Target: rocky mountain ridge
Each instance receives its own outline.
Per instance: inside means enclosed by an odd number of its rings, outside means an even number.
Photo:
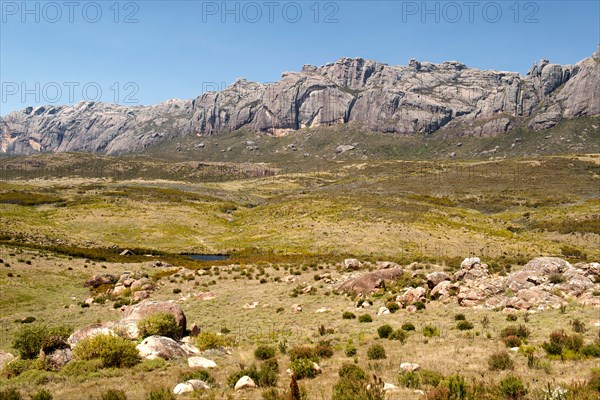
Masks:
[[[193,135],[208,136],[243,129],[274,136],[282,136],[299,129],[350,124],[360,129],[401,135],[426,134],[446,130],[454,135],[477,136],[497,135],[518,127],[539,130],[552,127],[563,119],[600,115],[600,52],[573,65],[550,64],[546,59],[535,64],[525,77],[517,73],[474,69],[455,61],[436,64],[411,60],[407,66],[393,66],[360,58],[345,58],[319,67],[306,65],[298,72],[285,72],[279,81],[271,84],[255,83],[240,79],[222,91],[206,93],[192,100],[169,100],[158,105],[130,107],[96,102],[81,102],[72,106],[49,106],[31,107],[9,114],[0,121],[0,153],[12,155],[27,155],[39,152],[91,152],[111,154],[138,152],[167,140]]]

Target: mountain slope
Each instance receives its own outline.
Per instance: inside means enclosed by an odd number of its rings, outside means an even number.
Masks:
[[[534,65],[526,77],[517,73],[473,69],[455,61],[436,64],[411,60],[408,66],[391,66],[373,61],[345,58],[320,67],[305,65],[300,72],[285,72],[279,82],[264,84],[238,80],[223,91],[206,93],[193,100],[170,100],[154,106],[129,107],[104,103],[82,102],[72,106],[55,106],[31,107],[7,115],[0,126],[0,152],[11,155],[74,151],[114,154],[138,152],[165,141],[192,136],[210,136],[243,129],[274,136],[282,136],[303,128],[346,124],[362,130],[403,135],[422,134],[446,131],[455,136],[494,136],[519,127],[537,130],[551,128],[563,119],[600,115],[600,53],[572,65],[550,64],[546,59]]]

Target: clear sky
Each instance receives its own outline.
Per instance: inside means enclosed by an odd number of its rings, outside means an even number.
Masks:
[[[228,85],[240,77],[263,82],[272,82],[279,79],[283,71],[298,71],[303,64],[321,65],[345,57],[361,57],[396,65],[406,65],[411,58],[434,62],[457,60],[475,68],[527,72],[534,61],[544,58],[556,63],[573,64],[594,53],[600,41],[600,1],[313,1],[121,1],[2,1],[0,5],[0,78],[1,84],[0,115],[29,106],[44,104],[68,104],[84,100],[97,100],[133,104],[155,104],[171,98],[191,99],[205,91]]]

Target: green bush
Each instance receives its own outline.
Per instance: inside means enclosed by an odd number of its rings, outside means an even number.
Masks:
[[[16,377],[27,371],[31,368],[33,364],[33,360],[15,359],[5,365],[2,371],[2,376],[9,379]]]
[[[314,367],[313,362],[309,359],[303,358],[292,361],[290,368],[295,375],[297,379],[313,378],[318,374]]]
[[[371,315],[367,314],[364,314],[359,317],[359,322],[362,323],[368,323],[372,322],[372,318]]]
[[[421,386],[421,379],[420,374],[416,371],[405,371],[400,373],[398,377],[398,381],[401,386],[414,389],[419,389]]]
[[[275,357],[276,350],[274,347],[265,345],[260,345],[262,346],[259,346],[255,349],[254,354],[255,358],[259,360],[266,360]]]
[[[414,324],[410,323],[404,323],[401,328],[402,330],[407,331],[415,331],[416,328],[415,328]]]
[[[169,388],[162,388],[161,389],[157,389],[153,390],[146,396],[146,400],[176,400],[176,397]]]
[[[0,389],[0,399],[3,400],[22,400],[22,396],[20,394],[16,389],[12,388],[7,388],[5,389]]]
[[[139,335],[143,338],[155,335],[167,337],[177,340],[181,338],[182,334],[182,329],[177,323],[173,314],[160,312],[148,316],[140,320],[137,324]]]
[[[508,336],[503,339],[504,344],[505,342],[506,347],[510,348],[517,347],[521,346],[522,342],[520,338],[517,336],[511,335],[513,336]]]
[[[507,327],[501,331],[500,335],[501,339],[509,336],[516,336],[522,339],[523,340],[527,339],[529,337],[530,333],[529,329],[525,326],[525,325],[521,324],[517,326],[513,325]]]
[[[73,377],[83,376],[97,371],[102,368],[102,360],[98,359],[94,359],[92,360],[73,360],[66,364],[60,371],[61,374],[67,376],[75,376]]]
[[[430,337],[439,336],[439,331],[437,327],[431,325],[427,325],[423,327],[423,331],[422,332],[425,337]]]
[[[52,327],[42,324],[33,324],[21,327],[14,335],[12,343],[12,347],[18,350],[20,357],[24,359],[32,359],[37,358],[41,350],[48,353],[60,348],[64,348],[68,347],[67,340],[73,331],[69,326],[56,326]]]
[[[508,352],[504,351],[500,351],[492,354],[488,359],[488,363],[489,369],[493,371],[500,370],[506,370],[514,368],[514,363],[510,356]]]
[[[104,392],[100,395],[100,400],[127,400],[127,397],[124,391],[122,390],[113,389],[109,389]]]
[[[214,382],[214,379],[206,369],[198,369],[200,370],[195,370],[184,372],[180,374],[180,381],[186,381],[190,380],[195,379],[201,380],[207,383],[211,383]]]
[[[517,321],[518,318],[516,314],[508,314],[506,318],[506,321],[512,322]]]
[[[562,330],[552,332],[549,336],[550,341],[542,343],[542,348],[550,355],[560,355],[567,350],[569,350],[574,353],[580,352],[584,346],[582,345],[584,344],[582,335],[577,334],[568,335]]]
[[[550,275],[549,280],[550,283],[555,284],[560,284],[565,282],[565,279],[563,275],[559,273],[555,273],[555,274]]]
[[[358,366],[356,364],[344,363],[341,367],[338,373],[339,377],[354,380],[367,380],[367,374]]]
[[[474,328],[473,324],[468,321],[464,320],[463,321],[459,321],[457,324],[457,329],[460,330],[470,330]]]
[[[356,355],[357,354],[357,350],[355,346],[351,343],[346,344],[345,353],[347,357],[352,357]]]
[[[44,389],[40,389],[40,390],[31,396],[31,400],[53,400],[53,396],[52,395],[49,391]],[[1,395],[0,397],[1,399]]]
[[[355,319],[356,317],[357,316],[353,313],[348,311],[346,311],[342,314],[342,318],[345,319]]]
[[[214,349],[219,348],[226,347],[230,345],[230,340],[226,337],[213,332],[203,331],[197,336],[196,341],[196,346],[202,351],[210,349]]]
[[[327,341],[321,341],[315,346],[314,350],[314,354],[319,358],[331,358],[334,354],[334,350],[330,343]]]
[[[393,330],[393,328],[388,324],[387,324],[380,326],[377,330],[378,334],[380,338],[387,338],[392,334]]]
[[[318,357],[313,348],[309,346],[303,345],[298,345],[300,346],[295,346],[288,351],[289,356],[291,361],[294,361],[300,359],[308,359],[314,361],[318,361]]]
[[[98,335],[82,340],[77,344],[73,350],[75,358],[79,360],[87,360],[98,359],[102,360],[103,367],[108,368],[113,368],[130,367],[140,362],[139,354],[134,343],[130,341],[117,336],[109,335]]]
[[[461,313],[457,313],[459,314],[455,314],[454,318],[456,322],[457,321],[462,321],[466,320],[465,314]]]
[[[594,342],[596,343],[586,345],[582,347],[581,352],[584,355],[589,357],[600,358],[600,341]]]
[[[379,344],[374,344],[369,347],[367,351],[367,355],[368,359],[373,360],[384,359],[386,358],[386,354],[385,350],[383,346]]]
[[[500,389],[504,396],[508,399],[516,400],[523,399],[527,393],[527,391],[521,379],[512,375],[510,375],[500,381],[499,385]]]
[[[393,301],[390,301],[385,304],[385,305],[388,309],[392,314],[399,310],[400,308],[399,304],[397,302]]]
[[[445,385],[448,389],[448,399],[452,399],[461,400],[467,399],[468,387],[463,376],[457,375],[449,376]]]
[[[404,344],[408,338],[408,334],[407,332],[400,329],[397,329],[389,335],[389,339],[392,340],[397,340]]]

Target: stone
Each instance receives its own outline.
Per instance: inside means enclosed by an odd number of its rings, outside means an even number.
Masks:
[[[399,389],[396,385],[389,383],[385,383],[383,387],[383,391],[386,392],[393,392],[398,390]]]
[[[395,268],[399,268],[399,266],[397,263],[389,261],[377,261],[376,264],[377,268],[382,269],[388,269]]]
[[[292,307],[291,306],[293,312],[301,312],[302,310],[302,306],[298,304],[293,304]]]
[[[235,389],[236,391],[250,388],[255,388],[257,387],[254,381],[248,376],[242,376],[236,383],[234,387],[234,391]]]
[[[181,329],[181,336],[183,336],[186,330],[186,317],[180,305],[163,301],[153,301],[145,300],[137,304],[126,307],[126,308],[122,315],[120,324],[130,330],[133,337],[137,337],[137,322],[146,317],[156,313],[168,313],[173,315],[177,324],[178,324]]]
[[[399,299],[402,304],[406,305],[410,305],[415,303],[419,301],[425,302],[426,298],[425,299],[426,293],[426,289],[422,287],[418,287],[416,288],[412,288],[407,290]]]
[[[50,367],[54,370],[59,370],[63,367],[69,362],[74,359],[73,351],[69,348],[64,349],[58,349],[47,355],[46,356],[46,361]]]
[[[336,154],[342,154],[346,152],[351,151],[355,149],[355,146],[351,145],[339,145],[336,149]]]
[[[450,296],[451,291],[453,287],[453,284],[449,281],[443,281],[438,284],[431,290],[430,295],[432,298],[439,299],[444,299]]]
[[[420,369],[420,365],[415,363],[401,363],[400,365],[400,369],[404,372],[412,372],[416,371]]]
[[[116,283],[119,280],[118,276],[110,274],[96,274],[91,277],[84,283],[84,287],[89,287],[96,288],[102,285],[107,285]]]
[[[84,339],[96,336],[101,334],[108,335],[116,335],[116,328],[114,322],[106,322],[108,323],[96,324],[75,330],[69,337],[66,342],[72,347],[73,347],[79,342]]]
[[[133,300],[137,302],[141,301],[150,297],[150,293],[149,295],[148,291],[143,290],[140,290],[133,293]]]
[[[188,356],[187,352],[183,349],[179,343],[170,338],[155,335],[145,338],[141,343],[136,346],[140,354],[140,357],[150,360],[161,358],[167,360],[179,358],[184,358]]]
[[[377,313],[378,316],[383,315],[385,315],[390,314],[390,310],[387,307],[383,306],[381,307],[380,307]]]
[[[213,361],[207,358],[194,356],[195,357],[192,357],[188,358],[188,364],[190,367],[209,368],[213,368],[217,367],[217,364]]]
[[[196,391],[200,389],[210,389],[210,386],[201,380],[193,379],[185,382],[177,384],[173,390],[173,393],[177,395],[181,394],[190,393]]]
[[[246,310],[252,309],[255,309],[259,304],[259,302],[255,301],[256,302],[248,303],[245,304],[241,307]]]
[[[195,337],[199,335],[201,331],[201,328],[195,323],[194,322],[190,328],[190,336]]]
[[[432,289],[439,284],[444,281],[449,281],[452,279],[451,278],[447,273],[443,272],[434,272],[426,275],[427,281],[427,283],[430,289]]]
[[[4,366],[15,359],[16,359],[16,357],[10,353],[0,350],[0,370],[2,370]]]
[[[347,270],[357,270],[360,268],[361,264],[357,259],[345,259],[343,265],[344,263],[344,268]]]
[[[385,285],[385,282],[391,282],[401,277],[404,272],[401,268],[392,268],[390,269],[384,269],[352,276],[340,283],[337,288],[341,291],[346,293],[353,292],[357,294],[368,294],[373,292]]]

